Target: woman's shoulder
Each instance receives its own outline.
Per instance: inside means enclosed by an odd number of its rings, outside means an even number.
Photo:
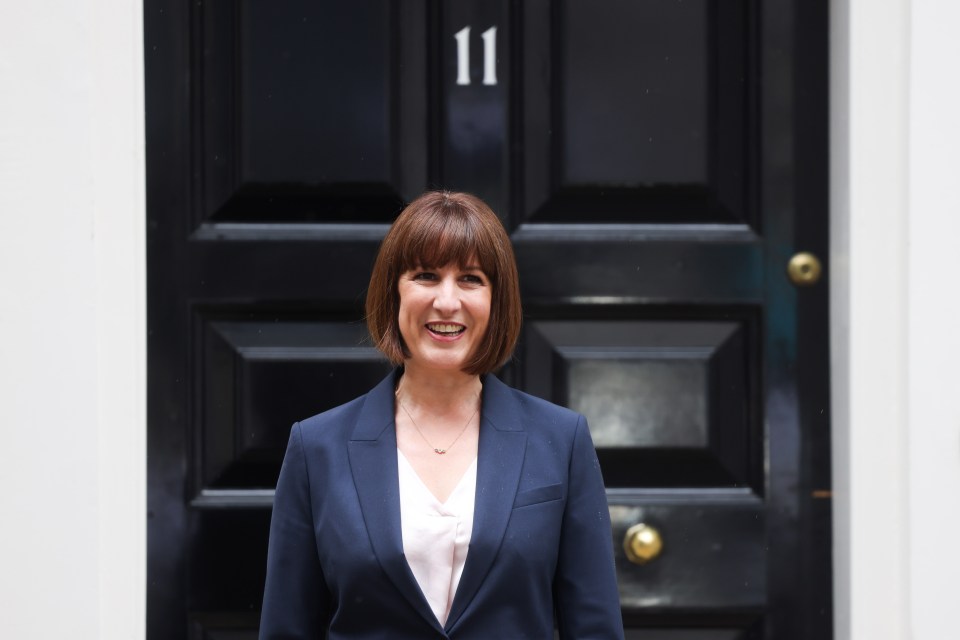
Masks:
[[[566,407],[554,403],[534,395],[519,390],[513,389],[525,411],[535,415],[549,417],[558,421],[567,423],[571,422],[575,425],[579,420],[584,419],[582,415]]]
[[[298,423],[304,428],[321,428],[324,426],[332,424],[341,424],[344,420],[357,413],[362,405],[367,393],[345,403],[301,420]]]
[[[364,394],[346,403],[301,420],[294,426],[300,430],[302,438],[306,441],[316,443],[321,443],[325,441],[341,441],[348,438],[357,422],[367,394]]]
[[[312,416],[297,423],[305,442],[324,443],[342,443],[354,437],[368,439],[368,432],[382,428],[393,419],[392,405],[395,371],[387,376],[368,392],[348,402]]]
[[[522,423],[525,430],[541,431],[549,433],[566,432],[572,435],[581,422],[585,422],[585,418],[580,414],[572,410],[521,390],[512,387],[496,379],[492,384],[497,386],[499,394],[509,397],[516,404],[521,416]]]

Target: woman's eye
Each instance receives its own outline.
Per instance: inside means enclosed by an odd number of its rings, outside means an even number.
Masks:
[[[412,279],[416,281],[431,281],[436,279],[436,275],[431,272],[418,272],[414,274]]]
[[[464,281],[473,284],[483,284],[484,282],[480,276],[472,274],[468,274],[462,277]]]

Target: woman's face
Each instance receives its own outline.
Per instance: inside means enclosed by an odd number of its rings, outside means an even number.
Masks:
[[[401,274],[398,285],[400,301],[399,314],[399,329],[409,353],[406,365],[438,370],[460,371],[474,353],[486,333],[489,321],[492,295],[492,287],[489,277],[469,260],[464,268],[451,264],[435,269],[412,269]]]

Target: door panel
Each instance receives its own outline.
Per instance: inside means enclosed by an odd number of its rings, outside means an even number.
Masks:
[[[528,321],[525,355],[528,391],[583,413],[588,418],[607,487],[749,487],[759,496],[763,491],[763,454],[756,361],[757,345],[748,350],[752,323],[685,321],[591,321]]]
[[[409,2],[401,12],[396,4],[375,0],[329,3],[298,0],[276,4],[248,1],[198,3],[192,18],[198,35],[192,47],[194,69],[200,74],[195,102],[201,134],[197,136],[197,191],[202,199],[201,221],[256,222],[302,221],[391,222],[406,190],[420,189],[426,180],[426,108],[424,19],[410,20],[421,3]]]
[[[497,210],[515,245],[524,304],[524,327],[515,357],[499,375],[511,384],[587,415],[607,485],[626,637],[659,640],[822,639],[831,637],[829,502],[829,453],[826,282],[798,291],[785,276],[785,263],[796,250],[826,253],[826,2],[738,0],[304,1],[289,2],[145,0],[145,35],[148,123],[149,394],[148,638],[235,639],[255,637],[263,584],[270,505],[291,423],[364,393],[390,369],[364,336],[363,297],[378,243],[401,206],[428,187],[476,192]],[[645,565],[629,561],[623,542],[637,522],[657,530],[663,549]]]
[[[750,169],[757,132],[757,115],[752,97],[755,91],[752,50],[756,34],[746,2],[673,2],[669,0],[591,2],[584,0],[553,2],[538,0],[523,3],[524,44],[523,61],[525,171],[522,222],[727,223],[756,224],[755,199],[756,177]]]
[[[252,320],[249,316],[242,320],[214,320],[208,316],[201,320],[202,359],[198,364],[203,390],[197,448],[202,453],[197,470],[197,488],[191,501],[194,506],[241,506],[247,504],[270,504],[270,491],[274,487],[292,422],[350,401],[377,384],[390,369],[377,350],[368,345],[364,326],[354,322],[314,322],[281,319],[274,315]]]

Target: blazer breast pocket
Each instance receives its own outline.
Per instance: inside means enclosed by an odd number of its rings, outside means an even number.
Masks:
[[[514,509],[532,505],[561,499],[563,496],[563,484],[553,484],[519,492],[516,496],[515,502],[513,506]]]

